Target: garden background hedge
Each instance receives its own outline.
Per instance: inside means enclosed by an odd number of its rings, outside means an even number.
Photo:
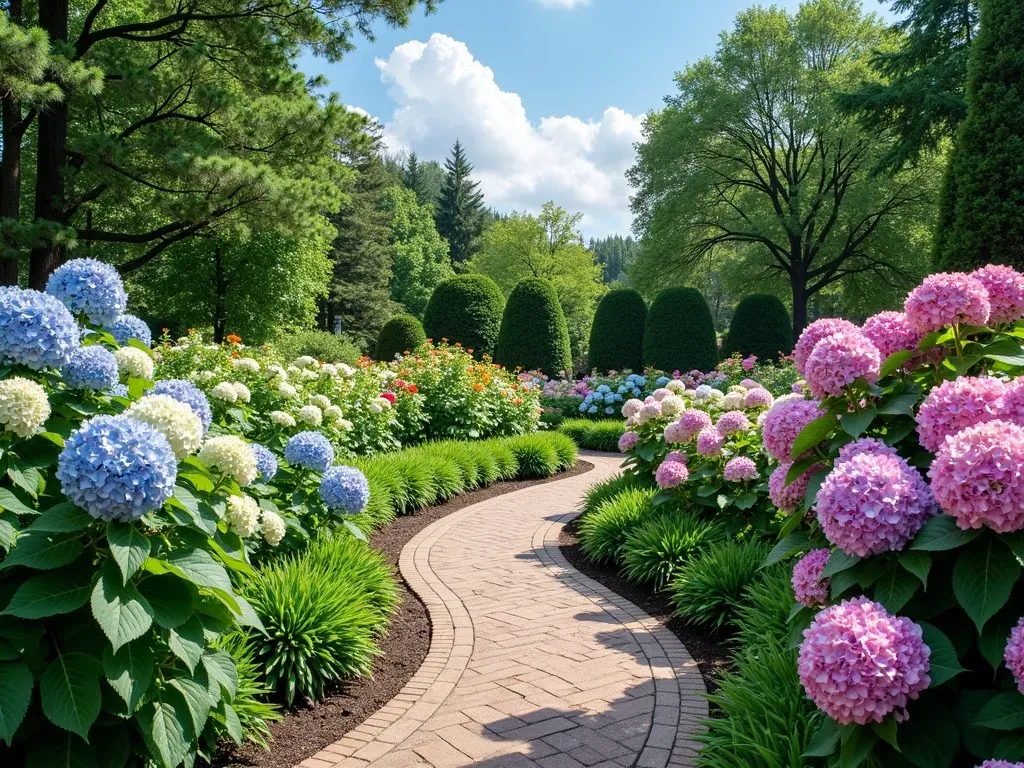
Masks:
[[[639,293],[632,289],[621,289],[608,292],[598,304],[591,329],[588,358],[588,368],[599,373],[624,370],[641,371],[643,366],[643,341],[647,312],[646,304]]]
[[[445,338],[451,343],[460,343],[466,348],[474,350],[474,354],[478,359],[484,355],[494,356],[506,301],[498,285],[490,278],[481,274],[466,274],[447,279],[437,285],[425,310],[423,326],[427,336],[437,342]]]
[[[423,326],[416,317],[409,315],[399,315],[394,317],[385,324],[379,333],[374,358],[379,361],[388,362],[407,351],[412,351],[425,342],[426,336]]]
[[[718,364],[717,339],[710,310],[702,294],[695,288],[674,287],[663,290],[655,299],[648,312],[643,345],[643,361],[645,365],[660,370],[686,372],[692,370],[709,371]]]
[[[792,330],[792,321],[789,313],[785,306],[777,297],[764,294],[753,294],[743,298],[738,305],[733,316],[723,350],[725,357],[737,352],[745,356],[754,355],[762,362],[777,362],[781,354],[789,354],[793,347]]]
[[[528,371],[539,370],[551,377],[571,369],[570,345],[567,324],[554,287],[549,281],[539,278],[529,278],[519,282],[509,295],[502,322],[494,361],[510,369],[521,368]]]

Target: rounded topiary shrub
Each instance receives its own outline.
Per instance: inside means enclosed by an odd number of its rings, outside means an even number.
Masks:
[[[427,336],[436,342],[446,339],[452,343],[459,342],[466,348],[474,350],[474,355],[479,358],[486,354],[493,357],[500,330],[505,301],[501,290],[491,278],[481,274],[465,274],[446,279],[436,286],[425,311],[423,324]]]
[[[626,369],[637,371],[643,368],[643,340],[647,311],[646,303],[637,291],[630,289],[612,290],[604,296],[598,305],[591,329],[588,358],[588,368],[603,373],[614,370],[619,371]]]
[[[643,363],[658,370],[686,372],[692,370],[710,371],[718,362],[717,340],[710,310],[703,296],[697,289],[676,287],[663,290],[654,300],[647,315],[643,347]]]
[[[378,337],[374,358],[380,361],[391,361],[396,356],[415,349],[425,342],[426,336],[423,327],[417,318],[410,315],[398,315],[387,322],[383,327]]]
[[[788,354],[793,346],[791,318],[787,309],[779,299],[771,295],[755,294],[744,297],[737,306],[730,326],[724,349],[725,354],[730,355],[738,352],[744,356],[755,355],[761,362],[776,362],[781,354]]]
[[[567,324],[554,287],[549,281],[539,278],[527,278],[516,285],[509,296],[502,321],[494,360],[509,369],[538,370],[550,376],[554,376],[571,368],[570,345]]]

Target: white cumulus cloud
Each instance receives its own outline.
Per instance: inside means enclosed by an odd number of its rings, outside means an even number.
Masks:
[[[390,120],[384,120],[386,142],[391,150],[415,151],[424,159],[444,159],[456,137],[462,141],[484,191],[487,203],[503,211],[518,210],[537,211],[549,198],[567,209],[584,212],[583,229],[588,237],[630,230],[629,189],[624,175],[634,158],[633,144],[641,137],[641,117],[609,105],[598,119],[583,119],[573,116],[550,116],[531,121],[518,94],[500,89],[492,70],[474,58],[464,43],[442,34],[434,34],[427,42],[411,41],[396,47],[387,58],[375,62],[396,106]]]

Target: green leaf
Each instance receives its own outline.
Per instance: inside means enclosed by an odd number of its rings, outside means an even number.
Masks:
[[[919,581],[914,575],[891,563],[874,585],[874,598],[879,602],[892,614],[897,614],[913,596],[919,587]]]
[[[115,652],[110,647],[104,648],[103,661],[104,675],[112,688],[126,703],[129,713],[134,713],[150,685],[155,668],[153,652],[143,644],[127,644]]]
[[[17,590],[2,614],[29,619],[37,619],[71,612],[83,606],[88,600],[92,586],[89,581],[84,580],[80,572],[72,573],[62,571],[36,576],[26,580]]]
[[[816,502],[817,495],[822,485],[831,471],[828,469],[823,469],[812,475],[808,483],[803,506],[804,511],[810,510]]]
[[[91,598],[91,606],[94,618],[110,641],[115,652],[125,644],[145,634],[152,624],[152,609],[133,583],[122,584],[119,573],[111,566],[107,566],[102,573],[93,590]]]
[[[198,617],[194,615],[183,624],[175,629],[170,629],[168,644],[172,652],[185,663],[189,670],[193,673],[202,656],[205,646],[205,638],[202,624]]]
[[[0,740],[10,745],[14,735],[25,716],[30,702],[34,684],[33,677],[27,665],[20,661],[0,662]]]
[[[211,682],[211,686],[215,684],[222,687],[230,698],[234,698],[237,693],[237,671],[234,659],[229,653],[223,650],[216,650],[203,654],[202,663]],[[220,699],[220,693],[211,691],[212,695]]]
[[[831,553],[822,573],[822,578],[828,578],[842,571],[852,568],[862,561],[858,556],[848,554],[839,549],[835,549]]]
[[[931,688],[937,687],[963,672],[967,671],[960,663],[956,650],[947,636],[931,624],[920,622],[923,632],[924,643],[930,648],[930,668]]]
[[[40,680],[39,689],[43,713],[55,725],[78,735],[88,743],[89,730],[99,715],[101,703],[101,694],[99,681],[100,665],[97,659],[84,653],[58,653],[57,657],[48,665]]]
[[[766,568],[796,553],[805,551],[811,547],[810,535],[806,532],[802,531],[787,536],[777,543],[766,558],[760,569]]]
[[[882,723],[872,723],[871,728],[877,737],[884,741],[893,747],[896,751],[900,751],[897,736],[897,724],[895,716],[889,716],[884,719]]]
[[[139,570],[150,554],[151,546],[149,540],[134,524],[112,521],[107,525],[107,536],[112,556],[120,569],[124,583]]]
[[[31,742],[26,768],[97,768],[96,751],[79,737],[67,731],[48,729],[42,737],[38,737]]]
[[[976,725],[990,729],[1003,731],[1024,728],[1024,697],[1015,691],[999,693],[992,697],[979,713],[975,723]]]
[[[993,753],[994,758],[1017,762],[1024,759],[1024,732],[1018,732],[1000,740],[995,747]]]
[[[53,533],[28,529],[18,536],[16,544],[6,559],[0,564],[0,568],[9,568],[17,565],[38,570],[50,570],[67,565],[75,560],[81,552],[82,546],[79,534]]]
[[[1018,619],[1015,613],[1008,616],[1004,612],[994,620],[988,622],[978,641],[979,650],[994,670],[998,670],[1004,661],[1004,653],[1011,629],[1017,624]]]
[[[9,490],[4,488],[0,488],[0,509],[6,509],[18,515],[36,515],[37,511],[27,506],[22,502]]]
[[[900,350],[888,356],[881,366],[879,372],[879,378],[884,378],[892,374],[908,360],[914,357],[914,352],[910,350]]]
[[[802,753],[802,757],[827,757],[835,753],[839,746],[842,729],[840,725],[830,718],[822,718],[821,726],[809,741],[807,749]]]
[[[733,505],[740,510],[747,510],[756,504],[759,498],[758,494],[753,491],[749,491],[735,498],[733,501]]]
[[[870,426],[876,415],[876,410],[872,405],[859,411],[843,413],[840,418],[840,424],[845,432],[855,438],[859,438]]]
[[[972,541],[980,535],[982,531],[976,530],[961,531],[957,526],[953,517],[946,515],[938,515],[927,522],[918,533],[909,546],[909,550],[938,551],[944,551],[960,547]]]
[[[188,751],[191,743],[195,737],[187,703],[179,691],[169,688],[139,711],[136,719],[144,738],[152,753],[163,768],[177,768]]]
[[[829,436],[835,428],[837,423],[835,417],[831,415],[826,415],[811,422],[798,434],[793,446],[791,455],[793,459],[797,459],[807,451],[812,449]]]
[[[68,502],[64,502],[51,507],[38,516],[32,523],[29,530],[35,531],[58,532],[77,532],[83,530],[95,521],[87,512]]]
[[[190,678],[179,677],[170,680],[170,686],[178,690],[181,694],[187,705],[192,721],[193,728],[195,733],[201,733],[207,721],[211,707],[210,696],[206,686],[202,685]]]
[[[844,729],[838,765],[842,768],[856,768],[863,763],[877,742],[877,737],[871,729],[854,725]]]
[[[900,727],[900,738],[902,746],[902,754],[912,763],[920,768],[933,768],[951,765],[961,742],[956,721],[951,713],[937,700],[931,698],[912,703],[910,709],[910,718]]]
[[[1009,547],[1014,554],[1020,561],[1024,562],[1024,531],[1002,536],[1001,541]]]
[[[956,598],[975,624],[979,633],[983,630],[985,624],[1007,601],[1021,571],[1021,567],[1014,555],[992,535],[976,543],[959,555],[953,569],[953,587]]]
[[[239,746],[243,743],[244,737],[244,731],[240,720],[236,712],[233,707],[225,702],[223,703],[225,728],[230,738]]]
[[[821,460],[816,456],[810,457],[794,462],[788,471],[784,480],[784,486],[788,486],[794,482],[806,472],[811,467]]]
[[[199,586],[220,589],[231,594],[232,588],[228,574],[222,565],[215,561],[211,555],[201,549],[193,549],[173,552],[167,556],[166,561],[170,571],[186,579]]]
[[[932,562],[932,557],[924,551],[917,551],[905,550],[899,554],[898,559],[901,566],[916,576],[920,581],[923,587],[927,587],[927,581]]]
[[[153,613],[153,621],[160,626],[170,629],[178,626],[185,622],[193,612],[192,594],[188,586],[177,577],[169,574],[165,574],[146,578],[140,582],[138,588],[140,593],[149,603]]]
[[[891,415],[896,416],[900,415],[914,417],[914,407],[920,398],[920,394],[908,393],[904,393],[893,397],[885,401],[878,409],[878,413],[885,415]]]

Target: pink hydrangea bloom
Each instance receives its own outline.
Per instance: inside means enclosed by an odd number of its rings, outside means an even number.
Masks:
[[[632,417],[638,415],[644,404],[640,399],[632,398],[627,400],[622,407],[622,415],[626,418]]]
[[[689,471],[687,465],[681,462],[673,461],[664,461],[657,469],[655,473],[655,479],[659,487],[663,489],[672,489],[677,487],[686,481],[689,475]]]
[[[688,464],[689,459],[687,454],[681,451],[676,450],[668,453],[663,461],[670,462],[677,462],[685,464]]]
[[[878,349],[883,360],[896,352],[906,350],[916,350],[923,335],[911,327],[904,313],[892,311],[884,311],[869,317],[865,322],[862,328],[863,333]]]
[[[999,418],[1006,386],[998,380],[990,377],[961,377],[944,383],[931,391],[920,407],[916,418],[919,441],[924,448],[932,452],[938,451],[947,437],[955,434],[967,427]]]
[[[729,411],[724,413],[719,417],[716,428],[723,437],[726,437],[740,431],[750,428],[751,423],[745,414],[740,411]]]
[[[999,418],[1012,422],[1020,426],[1024,426],[1024,378],[1017,378],[1005,384],[1005,391],[999,406]]]
[[[820,469],[820,465],[815,465],[808,469],[789,485],[785,485],[785,479],[793,463],[791,460],[781,463],[773,472],[769,479],[769,497],[778,509],[787,512],[791,512],[798,508],[804,501],[811,476]]]
[[[776,459],[784,462],[792,460],[792,449],[798,435],[808,424],[816,419],[826,415],[817,402],[799,399],[780,400],[766,413],[762,426],[762,440],[768,453]]]
[[[725,439],[716,428],[706,427],[699,432],[697,439],[697,453],[707,457],[720,456]]]
[[[891,712],[904,709],[909,700],[916,699],[930,684],[930,648],[923,643],[921,627],[906,617],[891,617],[883,606],[864,597],[859,597],[822,610],[804,632],[798,658],[799,678],[809,698],[831,718],[841,724],[881,722]]]
[[[712,421],[710,416],[704,411],[697,409],[689,409],[680,416],[679,423],[682,425],[685,437],[684,440],[689,440],[703,429],[712,426]]]
[[[870,384],[878,380],[881,359],[880,350],[863,334],[858,330],[850,332],[838,332],[819,341],[806,361],[804,373],[811,393],[817,398],[842,395],[845,388],[861,377]]]
[[[669,396],[673,394],[672,391],[666,388],[658,388],[653,392],[651,397],[657,402],[661,402],[664,398]]]
[[[981,764],[976,768],[1024,768],[1024,762],[1011,762],[1006,760],[996,759],[988,759]]]
[[[660,418],[662,414],[660,406],[657,402],[652,402],[644,404],[639,413],[634,417],[637,424],[642,425],[654,419]]]
[[[995,324],[1013,322],[1024,317],[1024,275],[1009,266],[990,264],[970,274],[986,288],[990,304],[990,313],[989,322]]]
[[[766,407],[771,407],[774,403],[774,398],[772,394],[762,387],[757,387],[749,390],[744,397],[743,407],[750,409]]]
[[[861,453],[836,464],[819,489],[815,505],[818,519],[828,540],[848,554],[863,557],[889,551],[901,551],[937,509],[931,491],[919,471],[897,456],[874,453]]]
[[[760,383],[748,378],[744,378],[740,383],[740,386],[744,387],[745,389],[750,390],[759,388],[763,388]]]
[[[665,428],[664,433],[664,438],[667,444],[672,445],[686,442],[690,437],[681,422],[677,421],[668,424]]]
[[[838,456],[837,463],[849,460],[856,455],[865,454],[899,456],[898,451],[882,441],[875,438],[861,438],[843,446],[840,450]]]
[[[618,448],[620,452],[625,453],[635,448],[639,440],[639,436],[636,432],[630,431],[625,431],[618,441]]]
[[[817,343],[828,336],[841,331],[850,332],[859,330],[855,324],[840,318],[823,318],[813,322],[804,329],[793,350],[793,358],[795,367],[801,374],[805,374],[805,365]]]
[[[1016,626],[1012,628],[1004,652],[1004,661],[1016,680],[1019,692],[1024,695],[1024,618],[1021,618]]]
[[[757,478],[759,474],[756,464],[752,459],[744,456],[738,456],[729,460],[724,467],[723,474],[725,480],[729,482],[743,482]]]
[[[821,577],[830,555],[830,550],[826,548],[812,550],[794,564],[792,575],[792,585],[797,602],[809,608],[821,607],[827,604],[830,579]]]
[[[913,329],[924,334],[955,324],[984,325],[989,321],[991,307],[987,290],[981,281],[965,273],[936,273],[927,277],[910,293],[905,302],[904,311],[908,322]]]
[[[972,426],[947,439],[936,455],[929,471],[932,491],[942,510],[955,518],[958,526],[964,530],[988,527],[999,533],[1011,533],[1024,528],[1024,438],[1024,428],[1001,420],[995,420]]]

